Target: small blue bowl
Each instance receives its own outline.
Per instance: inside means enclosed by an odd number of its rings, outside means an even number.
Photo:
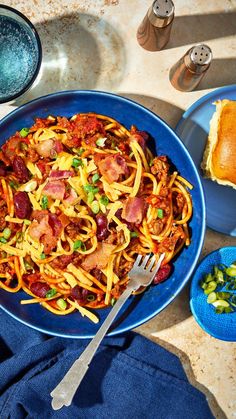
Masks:
[[[42,58],[42,49],[39,36],[33,24],[20,12],[8,6],[0,4],[0,91],[0,103],[3,103],[11,101],[21,95],[29,89],[38,75],[40,69]]]
[[[228,341],[236,341],[236,312],[220,314],[216,314],[213,306],[207,303],[207,298],[199,284],[204,275],[211,272],[214,265],[218,265],[223,264],[227,266],[236,261],[236,246],[231,246],[229,247],[220,248],[212,252],[205,257],[198,266],[194,274],[191,285],[190,305],[192,313],[197,322],[201,327],[205,331],[214,337],[221,340]]]
[[[134,296],[126,302],[121,314],[113,325],[110,335],[114,335],[134,328],[147,321],[164,309],[179,293],[191,276],[199,257],[203,244],[205,232],[205,204],[202,187],[197,170],[187,150],[173,130],[162,120],[156,115],[142,106],[132,101],[110,93],[95,91],[67,91],[51,94],[34,100],[16,109],[0,121],[0,144],[4,143],[16,130],[33,125],[35,117],[45,118],[49,115],[72,117],[75,113],[86,112],[93,112],[106,115],[116,119],[129,129],[134,124],[139,130],[148,132],[154,140],[153,149],[154,153],[160,155],[167,155],[178,170],[193,186],[191,193],[193,202],[193,214],[190,224],[192,239],[190,246],[183,249],[174,262],[174,269],[168,280],[156,286],[152,286],[144,293],[138,296]],[[111,308],[96,310],[101,322],[95,324],[85,318],[81,317],[79,313],[73,313],[67,316],[58,316],[49,312],[39,305],[34,304],[21,306],[20,301],[26,297],[23,291],[13,294],[2,290],[0,294],[0,303],[2,308],[16,319],[36,329],[52,335],[75,338],[89,338],[95,335],[98,329],[109,313]]]

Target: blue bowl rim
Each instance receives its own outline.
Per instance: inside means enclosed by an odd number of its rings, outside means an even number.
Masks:
[[[191,284],[190,291],[190,307],[194,318],[201,328],[208,334],[209,334],[215,338],[223,341],[227,341],[234,342],[230,338],[225,336],[223,337],[215,333],[211,332],[209,328],[200,320],[196,312],[193,300],[193,290],[196,286],[196,285],[193,281],[194,277],[201,268],[203,263],[208,259],[211,259],[213,255],[226,250],[234,250],[236,253],[236,246],[225,246],[214,250],[207,254],[200,262],[196,268],[194,274]]]
[[[194,112],[203,104],[208,101],[211,97],[216,95],[219,94],[227,92],[229,90],[231,92],[232,88],[236,88],[236,84],[232,84],[230,85],[224,86],[214,90],[204,95],[192,103],[188,108],[183,114],[180,119],[176,125],[175,129],[178,130],[187,118],[189,118],[193,112]]]
[[[204,243],[206,227],[206,209],[204,192],[201,180],[194,162],[186,147],[177,134],[162,118],[144,106],[130,99],[124,97],[117,94],[104,91],[94,90],[84,90],[66,90],[48,94],[34,99],[22,105],[8,114],[0,120],[0,125],[5,122],[21,110],[44,99],[66,95],[76,95],[81,94],[113,97],[124,103],[130,103],[136,107],[147,113],[159,121],[172,135],[188,157],[195,175],[198,182],[199,192],[201,200],[203,213],[201,231],[199,239],[199,243],[198,250],[195,255],[188,273],[185,277],[185,280],[181,282],[175,293],[171,295],[167,301],[155,312],[150,314],[143,319],[143,321],[136,321],[132,326],[133,329],[147,322],[166,308],[176,297],[181,291],[189,280],[195,268],[201,252]],[[47,334],[67,338],[73,338],[82,339],[91,338],[95,335],[82,335],[78,334],[72,336],[68,334],[58,333],[52,332],[33,325],[21,319],[7,310],[0,303],[0,307],[11,316],[22,323],[34,329]],[[131,327],[125,327],[118,330],[115,329],[106,336],[114,336],[128,331]]]
[[[15,14],[21,17],[27,24],[30,28],[34,35],[36,40],[38,52],[38,60],[37,65],[33,74],[31,78],[27,84],[17,93],[8,97],[3,100],[0,99],[0,104],[9,102],[17,98],[25,93],[31,86],[35,80],[38,75],[41,66],[42,60],[42,46],[40,38],[38,33],[34,25],[33,24],[26,16],[16,9],[6,5],[0,3],[0,8],[8,10],[14,14]]]

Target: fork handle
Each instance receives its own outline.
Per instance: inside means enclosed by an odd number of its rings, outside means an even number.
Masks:
[[[75,393],[87,371],[90,363],[93,358],[97,349],[101,342],[116,316],[124,304],[131,294],[134,289],[133,287],[128,285],[126,289],[119,298],[110,312],[102,325],[94,337],[80,356],[72,365],[64,377],[51,393],[52,398],[52,406],[54,410],[60,409],[64,405],[68,407],[71,403]]]

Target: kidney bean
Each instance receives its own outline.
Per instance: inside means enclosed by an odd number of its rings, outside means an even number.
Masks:
[[[13,170],[18,180],[23,183],[27,182],[29,179],[29,173],[24,161],[21,156],[15,156],[13,162]]]
[[[89,292],[88,290],[80,287],[81,286],[76,285],[76,286],[72,288],[71,293],[71,297],[78,301],[79,302],[83,303],[87,301],[86,299]]]
[[[171,265],[169,264],[167,264],[162,267],[161,267],[155,276],[153,280],[153,284],[158,284],[164,281],[168,278],[169,275],[171,270]]]
[[[14,196],[14,202],[15,214],[18,218],[23,219],[27,219],[30,217],[32,210],[32,206],[27,193],[22,191],[18,191],[20,192],[16,192]]]
[[[107,238],[109,234],[108,227],[108,222],[107,218],[103,213],[102,215],[98,215],[96,216],[97,232],[97,237],[98,241],[102,241],[106,239]]]
[[[51,289],[49,285],[46,283],[41,282],[39,281],[35,281],[37,282],[33,282],[30,286],[30,289],[32,293],[41,298],[44,298],[49,290]]]

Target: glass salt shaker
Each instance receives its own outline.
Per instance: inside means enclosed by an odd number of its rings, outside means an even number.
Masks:
[[[191,91],[195,89],[198,85],[207,71],[211,63],[212,59],[212,52],[209,46],[203,44],[199,44],[189,49],[183,57],[170,69],[169,78],[171,83],[177,90],[184,91]]]
[[[172,0],[155,0],[152,5],[149,9],[141,24],[138,29],[137,34],[137,39],[140,45],[145,49],[151,51],[157,51],[163,49],[166,44],[168,43],[170,36],[171,29],[174,17],[174,5]]]

